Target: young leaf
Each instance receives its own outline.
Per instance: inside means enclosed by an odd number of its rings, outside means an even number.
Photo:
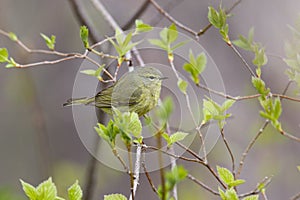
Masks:
[[[137,113],[133,112],[131,113],[130,114],[130,121],[128,125],[128,132],[129,132],[134,136],[137,138],[140,137],[142,130],[142,125],[140,119],[139,121],[139,117]]]
[[[226,196],[228,200],[239,200],[238,196],[235,190],[233,189],[235,188],[231,188],[226,191]]]
[[[95,76],[96,72],[96,70],[88,69],[86,70],[79,71],[81,72],[79,73],[85,74],[91,76]]]
[[[228,99],[230,100],[227,100],[223,103],[221,107],[221,111],[224,112],[230,108],[236,101],[234,100]]]
[[[89,31],[87,27],[85,26],[81,26],[80,29],[80,37],[83,43],[85,48],[88,48],[89,46],[88,38],[89,36]]]
[[[178,36],[178,32],[175,24],[173,22],[168,29],[168,40],[167,40],[169,44],[170,44],[176,41]]]
[[[170,142],[168,142],[168,146],[172,145],[173,144],[176,142],[183,140],[188,134],[189,133],[181,132],[177,132],[173,134],[170,136]]]
[[[52,180],[51,176],[49,179],[45,181],[38,185],[36,189],[38,194],[38,198],[36,199],[51,200],[55,200],[55,199],[57,196],[57,190],[55,185],[52,181]]]
[[[149,41],[148,39],[149,43],[155,46],[162,48],[162,49],[167,51],[168,49],[168,45],[164,42],[162,40],[156,39],[149,39]]]
[[[260,67],[266,64],[268,60],[266,54],[265,55],[265,51],[262,47],[261,49],[256,49],[255,52],[255,57],[252,62],[254,62],[252,63],[258,67]]]
[[[179,79],[177,83],[178,87],[182,93],[186,94],[186,91],[188,84],[187,82],[181,79]]]
[[[37,196],[38,196],[36,189],[36,188],[31,185],[27,183],[22,180],[20,180],[20,181],[22,185],[23,190],[28,198],[31,200],[37,200]]]
[[[124,195],[120,194],[109,194],[111,195],[106,195],[104,196],[104,200],[127,200],[127,199]]]
[[[17,35],[15,33],[11,32],[9,32],[9,38],[13,41],[17,41],[18,39]]]
[[[44,34],[42,33],[40,34],[43,39],[45,40],[46,44],[50,50],[54,50],[56,41],[56,36],[52,35],[51,36],[50,38]]]
[[[183,66],[184,70],[190,73],[191,77],[194,82],[194,83],[199,84],[199,76],[204,70],[206,66],[207,60],[206,56],[203,52],[197,56],[197,58],[196,59],[192,51],[190,49],[189,56],[189,63],[185,63]]]
[[[82,192],[81,188],[78,183],[78,180],[76,180],[76,181],[68,190],[68,194],[69,200],[81,200],[83,195]]]
[[[135,22],[136,28],[136,32],[147,32],[152,30],[153,28],[153,27],[147,24],[144,24],[142,20],[136,20]]]
[[[232,173],[227,169],[222,167],[217,166],[217,171],[219,176],[222,181],[228,185],[232,182],[234,181],[234,177]]]
[[[253,195],[246,197],[241,200],[259,200],[259,195]]]
[[[297,166],[298,171],[300,172],[300,166]]]
[[[245,183],[245,180],[240,179],[236,179],[238,180],[235,180],[228,184],[229,187],[235,187],[244,183]]]
[[[9,58],[8,60],[8,52],[6,48],[0,48],[0,63],[7,62],[8,62]]]
[[[222,200],[227,200],[227,198],[225,193],[219,186],[218,189],[220,196]]]

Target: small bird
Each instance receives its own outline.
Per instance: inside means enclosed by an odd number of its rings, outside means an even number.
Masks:
[[[75,99],[70,99],[62,106],[68,106],[82,104],[87,105],[92,104],[101,109],[108,114],[112,114],[112,107],[116,108],[123,112],[129,111],[130,112],[136,112],[140,116],[144,115],[151,110],[156,106],[160,95],[162,80],[167,78],[157,69],[152,67],[146,66],[148,67],[138,67],[133,71],[125,73],[119,80],[109,87],[103,90],[98,93],[94,97],[88,98],[87,97]]]

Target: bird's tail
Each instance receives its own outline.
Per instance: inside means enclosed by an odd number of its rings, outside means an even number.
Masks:
[[[63,104],[63,107],[75,105],[80,105],[82,104],[87,105],[95,101],[95,98],[93,97],[90,98],[86,97],[82,97],[84,98],[71,99],[67,100],[67,102]]]

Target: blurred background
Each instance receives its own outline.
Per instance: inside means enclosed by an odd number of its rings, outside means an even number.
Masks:
[[[35,185],[52,175],[60,196],[65,196],[67,188],[77,179],[84,187],[91,157],[81,142],[76,132],[71,109],[62,108],[62,103],[72,95],[73,84],[81,62],[80,60],[73,60],[54,65],[47,65],[24,69],[5,69],[4,65],[0,64],[0,180],[0,199],[26,199],[21,190],[19,178]],[[15,32],[23,42],[33,49],[47,49],[39,33],[56,35],[57,39],[56,49],[65,52],[85,52],[79,36],[80,25],[69,2],[65,0],[0,0],[0,29]],[[295,166],[300,165],[300,144],[283,137],[269,125],[248,155],[241,177],[247,182],[239,188],[241,192],[254,189],[257,183],[266,176],[274,176],[267,190],[268,199],[287,199],[300,191],[300,174]],[[266,0],[262,1],[244,0],[232,12],[233,16],[229,19],[230,37],[236,40],[239,34],[247,35],[250,28],[255,27],[255,41],[262,43],[269,55],[284,56],[284,43],[293,36],[287,25],[293,25],[297,19],[300,9],[300,2],[296,0]],[[222,75],[227,93],[234,96],[251,94],[255,93],[250,83],[250,76],[240,60],[228,46],[223,42],[216,29],[211,28],[198,41],[205,48],[217,65]],[[239,101],[230,111],[235,115],[227,124],[225,131],[238,162],[243,151],[250,140],[257,132],[264,121],[258,114],[259,106],[256,100]],[[169,9],[172,16],[189,27],[197,31],[208,25],[207,14],[209,5],[217,7],[220,2],[212,0],[203,1],[191,0],[158,0],[160,5]],[[127,174],[117,171],[97,162],[96,168],[95,191],[91,199],[102,199],[104,194],[115,193],[129,194],[129,182]],[[288,80],[284,73],[288,66],[277,56],[269,56],[269,62],[263,69],[263,78],[272,90],[277,93],[283,92]],[[103,0],[102,2],[121,27],[127,23],[144,2],[133,0]],[[300,103],[283,101],[283,113],[281,119],[284,129],[299,137],[300,112]],[[99,39],[114,32],[89,1],[81,0],[79,5],[86,13]],[[0,47],[6,47],[18,63],[27,63],[54,58],[34,54],[30,55],[7,38],[0,36]],[[209,199],[219,199],[187,180],[179,184],[179,199]],[[208,157],[212,165],[230,167],[230,161],[222,141],[219,141]],[[146,23],[156,22],[158,27],[170,26],[170,22],[162,17],[151,4],[140,18]],[[216,183],[203,167],[184,163],[194,176],[214,187]],[[155,195],[143,175],[136,199],[156,199]],[[250,63],[254,55],[241,51],[246,60]],[[228,8],[236,1],[223,0],[224,6]],[[159,183],[159,174],[152,171],[155,183]],[[287,93],[295,97],[293,84]]]

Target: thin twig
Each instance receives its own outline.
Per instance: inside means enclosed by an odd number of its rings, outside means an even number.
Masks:
[[[292,197],[291,196],[291,200],[295,200],[300,199],[300,191],[299,193],[295,195]]]
[[[263,132],[269,123],[269,120],[266,120],[255,136],[248,145],[245,150],[243,154],[242,155],[239,165],[239,166],[236,173],[236,174],[237,179],[240,175],[244,164],[245,159],[248,154],[250,150],[253,146],[259,137]]]
[[[177,6],[178,6],[180,2],[181,3],[185,0],[170,0],[172,1],[168,1],[167,6],[166,4],[163,8],[164,11],[169,13],[169,12]],[[158,24],[164,17],[164,15],[156,15],[151,19],[149,24],[153,25],[154,26]]]
[[[130,175],[130,171],[127,166],[125,162],[119,154],[117,150],[118,149],[113,148],[115,149],[112,149],[112,151],[115,157],[117,157],[118,161],[119,160],[123,167],[126,172]]]
[[[228,143],[228,142],[225,137],[224,130],[223,128],[220,130],[223,141],[227,149],[227,151],[228,151],[231,158],[232,166],[232,171],[235,178],[235,161],[233,153]]]
[[[227,43],[230,48],[231,46],[231,48],[234,52],[240,59],[243,63],[245,67],[246,67],[253,77],[257,77],[257,76],[253,71],[242,55],[240,53],[231,42],[230,44]]]
[[[149,0],[156,9],[170,21],[176,25],[178,27],[193,35],[193,36],[197,37],[197,32],[186,26],[180,22],[178,21],[174,18],[167,12],[154,0]]]
[[[162,151],[158,151],[158,157],[159,167],[161,183],[161,187],[162,189],[161,194],[161,198],[162,200],[166,200],[166,191],[167,193],[166,189],[165,176],[164,171],[163,160]],[[162,130],[159,130],[156,134],[157,145],[158,149],[161,149],[162,147]]]
[[[261,191],[260,192],[261,188],[260,190],[261,185],[264,185],[264,189],[265,188],[270,184],[272,177],[271,175],[270,177],[266,177],[256,185],[256,187],[251,191],[247,193],[241,194],[240,193],[239,198],[243,198],[251,195],[259,194]]]
[[[204,138],[202,133],[200,129],[201,128],[196,128],[198,135],[200,136],[201,144],[204,156],[204,162],[207,163],[207,159],[206,150],[204,142]],[[185,92],[183,93],[186,99],[186,103],[194,124],[196,126],[194,127],[198,127],[190,104],[189,95],[188,96],[187,92]],[[172,59],[169,59],[170,67],[171,65],[172,70],[174,73],[178,81],[181,80],[181,79],[175,67],[174,63]]]
[[[136,19],[140,18],[145,12],[149,6],[150,5],[150,1],[149,0],[145,0],[144,2],[138,10],[132,17],[122,28],[123,30],[127,30],[127,29],[131,28],[131,26],[135,23]]]
[[[189,173],[187,177],[198,185],[199,185],[206,190],[215,195],[219,196],[219,192],[215,191],[205,184],[190,174]]]
[[[147,167],[146,169],[145,158],[145,149],[143,145],[142,147],[142,159],[141,163],[146,176],[149,183],[153,191],[158,195],[158,192],[153,182],[149,173],[148,172]]]

